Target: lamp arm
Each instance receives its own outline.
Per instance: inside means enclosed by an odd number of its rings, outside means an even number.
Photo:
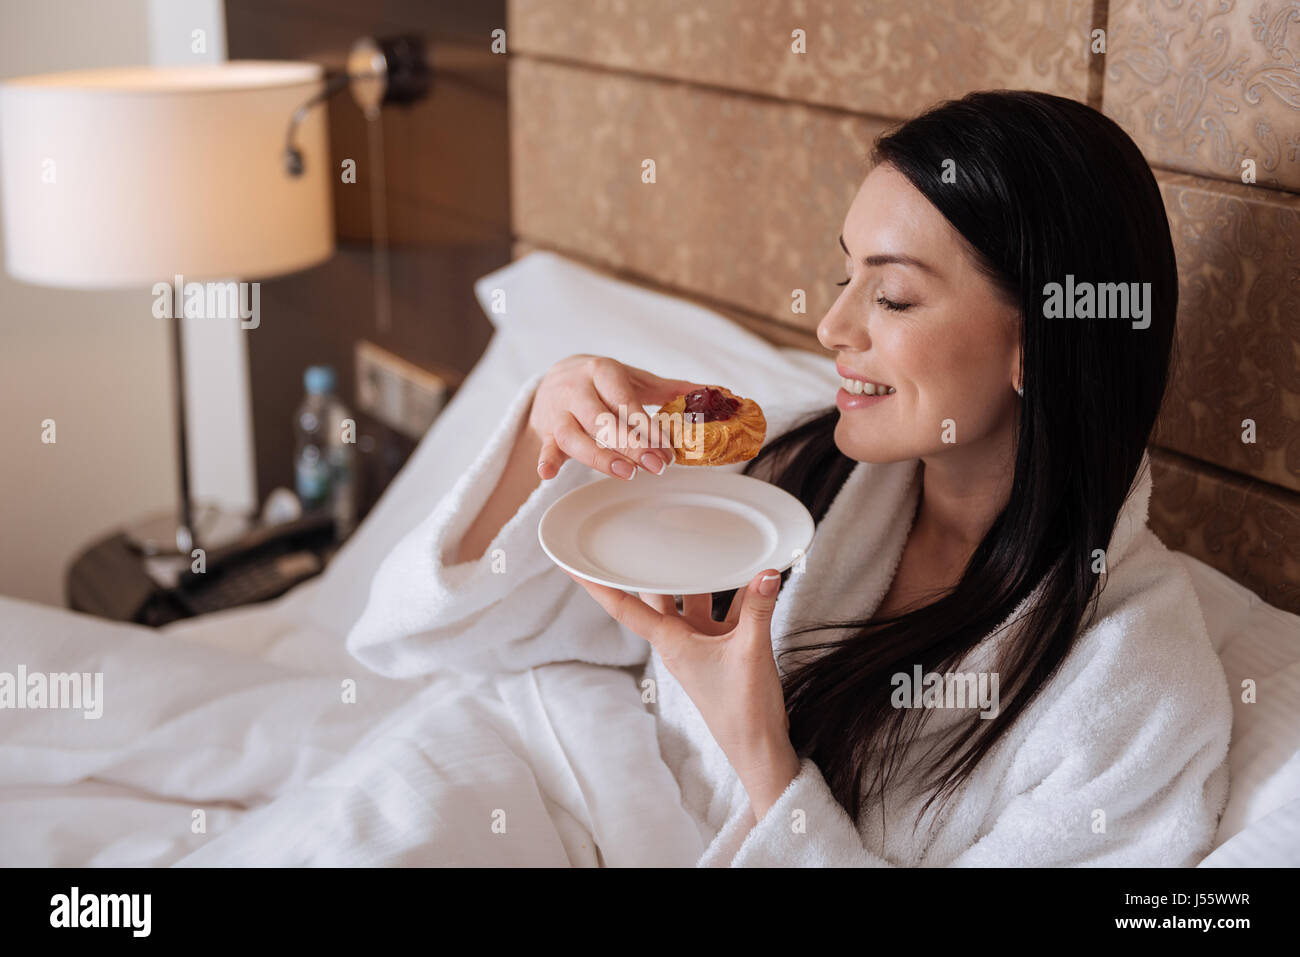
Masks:
[[[295,177],[303,173],[303,158],[295,143],[295,134],[298,126],[313,108],[346,87],[350,87],[354,98],[369,118],[377,117],[379,107],[386,103],[409,104],[424,97],[428,93],[429,71],[424,41],[418,36],[397,36],[388,38],[364,37],[355,42],[348,56],[346,68],[340,72],[329,72],[324,87],[297,109],[291,117],[286,137],[285,160],[288,173]]]
[[[352,79],[346,71],[327,73],[325,85],[315,94],[295,110],[290,119],[286,135],[285,158],[286,169],[291,176],[300,176],[305,169],[302,155],[295,145],[295,136],[298,126],[315,106],[322,103],[346,87]]]

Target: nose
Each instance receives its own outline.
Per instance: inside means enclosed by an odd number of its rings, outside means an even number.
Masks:
[[[830,351],[861,351],[870,347],[870,341],[865,322],[854,316],[842,293],[817,326],[816,333],[819,342]]]

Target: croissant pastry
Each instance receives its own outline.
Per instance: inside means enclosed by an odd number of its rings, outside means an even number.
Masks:
[[[665,429],[671,437],[675,460],[680,465],[717,466],[750,460],[757,455],[765,439],[767,423],[762,410],[754,400],[741,397],[720,386],[709,386],[675,398],[660,408],[661,435]]]

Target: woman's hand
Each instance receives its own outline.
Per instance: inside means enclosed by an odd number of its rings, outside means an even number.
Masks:
[[[626,422],[637,412],[651,420],[642,403],[661,406],[677,396],[702,387],[689,381],[666,379],[606,357],[575,355],[557,362],[545,375],[535,393],[527,426],[542,446],[536,471],[544,480],[555,477],[564,461],[572,457],[595,470],[619,479],[632,480],[639,466],[659,475],[675,459],[671,448],[653,447],[646,436],[636,434],[634,419],[623,436],[617,435],[620,407]]]
[[[573,458],[604,474],[630,480],[640,466],[658,474],[675,459],[672,448],[652,448],[631,422],[626,437],[617,435],[618,411],[622,404],[625,422],[636,412],[646,415],[642,402],[659,405],[702,386],[683,380],[668,380],[611,359],[578,354],[559,361],[548,370],[535,391],[527,420],[522,423],[499,481],[457,545],[451,563],[477,561],[542,480],[554,478],[566,458]],[[608,448],[624,438],[632,440],[620,448]]]
[[[684,596],[682,614],[677,613],[672,596],[652,595],[633,596],[614,588],[598,585],[570,574],[617,621],[651,643],[665,665],[692,700],[747,791],[755,818],[760,820],[799,772],[800,761],[788,737],[789,722],[771,643],[771,619],[780,583],[779,574],[769,568],[754,578],[745,589],[738,590],[724,622],[712,620],[710,595]]]

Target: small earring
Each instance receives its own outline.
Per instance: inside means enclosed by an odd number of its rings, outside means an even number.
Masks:
[[[1024,393],[1023,384],[1018,386],[1017,386],[1016,390],[1019,396],[1023,398]]]

